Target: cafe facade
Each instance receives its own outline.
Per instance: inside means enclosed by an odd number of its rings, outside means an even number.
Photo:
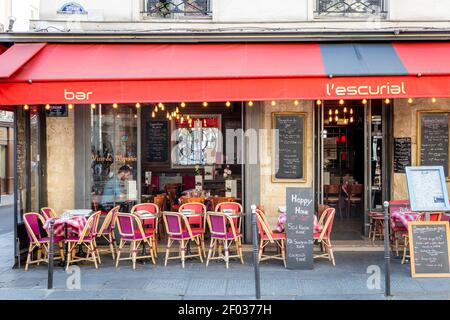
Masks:
[[[336,240],[363,240],[368,233],[368,212],[382,210],[382,201],[408,199],[404,167],[411,165],[442,165],[449,176],[450,92],[450,43],[446,41],[394,41],[390,40],[351,42],[341,41],[319,42],[267,40],[224,40],[219,37],[212,43],[199,37],[199,43],[149,43],[137,42],[111,43],[82,39],[69,43],[53,39],[4,42],[0,61],[0,107],[15,111],[15,171],[17,240],[21,238],[21,214],[50,206],[58,212],[70,208],[102,210],[102,187],[124,164],[131,168],[131,177],[126,186],[127,199],[139,202],[164,190],[164,184],[181,183],[184,189],[196,189],[199,175],[202,188],[214,196],[232,195],[241,201],[247,214],[252,204],[260,205],[267,212],[270,222],[275,225],[280,207],[285,206],[286,187],[308,187],[314,190],[316,205],[326,203],[339,208],[337,216],[341,221]],[[333,195],[329,186],[348,184],[363,185],[354,202],[347,203],[340,190]],[[251,242],[251,220],[245,219],[245,241]],[[223,175],[226,168],[231,171],[231,178]]]

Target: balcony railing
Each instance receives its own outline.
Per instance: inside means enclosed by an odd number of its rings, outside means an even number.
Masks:
[[[385,7],[385,0],[316,0],[316,16],[330,16],[337,17],[335,16],[348,17],[367,17],[372,16],[385,17],[386,12]]]
[[[144,11],[143,13],[149,16],[163,18],[173,18],[210,17],[211,13],[211,9],[210,4],[211,0],[144,0]]]

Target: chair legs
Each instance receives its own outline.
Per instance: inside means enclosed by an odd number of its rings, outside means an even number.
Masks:
[[[263,240],[261,239],[260,241],[258,257],[258,263],[262,261],[274,259],[277,260],[282,260],[284,264],[285,268],[286,266],[285,244],[285,239],[274,240],[275,245],[276,243],[277,249],[277,253],[273,255],[264,254],[264,251],[271,242],[268,240]]]
[[[324,239],[321,241],[317,243],[322,244],[325,252],[323,253],[314,255],[314,258],[325,258],[332,262],[333,266],[335,266],[335,262],[334,255],[331,242],[330,239]]]
[[[181,259],[182,267],[183,269],[185,266],[185,262],[186,258],[199,257],[200,261],[203,262],[203,252],[202,241],[199,234],[198,236],[194,236],[194,241],[196,245],[198,250],[198,254],[188,254],[187,251],[189,242],[192,239],[175,239],[169,237],[166,249],[165,260],[165,266],[167,266],[168,260],[175,259]],[[175,241],[179,242],[178,252],[178,256],[170,256],[170,250],[172,246]]]
[[[36,264],[39,266],[41,262],[43,262],[47,263],[48,261],[48,244],[43,243],[39,245],[31,243],[30,244],[28,248],[27,258],[25,266],[25,271],[28,271],[29,265],[32,264]],[[60,259],[63,261],[65,260],[64,255],[63,246],[62,242],[58,242],[58,247],[60,256],[54,259]],[[34,249],[38,249],[36,260],[33,260],[33,252],[36,250]]]
[[[95,268],[98,269],[98,263],[97,259],[99,259],[98,250],[94,239],[91,241],[87,241],[80,243],[77,241],[68,241],[67,245],[68,245],[67,255],[66,262],[66,270],[68,270],[70,263],[84,261],[89,261],[94,262]],[[88,251],[85,257],[76,257],[76,249],[78,245],[86,247]]]
[[[131,260],[132,262],[133,269],[136,269],[136,264],[137,260],[142,259],[150,258],[153,264],[156,264],[155,258],[154,243],[154,237],[149,237],[142,240],[126,240],[120,239],[119,246],[117,250],[116,264],[116,268],[118,267],[119,261],[126,260]],[[125,258],[121,258],[121,254],[125,245],[128,242],[130,242],[129,256]],[[147,255],[145,251],[142,255],[138,255],[138,251],[140,250],[141,243],[143,245],[148,245],[149,249],[149,254]]]

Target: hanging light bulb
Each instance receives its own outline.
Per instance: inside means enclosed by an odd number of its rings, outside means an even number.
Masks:
[[[249,107],[252,107],[253,105],[253,101],[249,101],[248,104]]]
[[[337,109],[335,109],[335,114],[338,115],[339,114],[339,110]]]
[[[45,108],[46,110],[50,110],[51,108],[52,107],[48,104],[46,104]]]
[[[339,99],[339,104],[342,105],[344,105],[345,101],[341,99],[340,101]]]
[[[170,115],[168,119],[171,120],[172,120],[172,116]]]
[[[141,106],[141,105],[138,101],[135,106],[138,110]]]
[[[24,110],[29,110],[29,107],[26,103],[23,107]]]
[[[231,106],[231,102],[229,101],[227,101],[225,105],[227,106],[225,107],[230,107]]]
[[[363,99],[362,102],[365,106],[367,103],[367,99]]]
[[[345,118],[344,120],[344,124],[347,125],[348,123],[348,119]]]
[[[354,121],[353,115],[351,118],[350,116],[350,123],[353,123]]]
[[[432,99],[432,103],[436,103],[437,99],[433,97]]]
[[[339,118],[336,114],[335,119],[335,121],[338,122]]]
[[[347,107],[344,107],[343,112],[346,113],[347,111]]]
[[[180,115],[179,114],[175,114],[177,115],[175,116],[178,121],[180,119]]]
[[[91,104],[91,109],[96,109],[96,105],[95,104]]]
[[[276,105],[276,101],[271,101],[271,105],[274,106]]]
[[[153,111],[151,115],[152,118],[155,118],[156,115],[154,111]]]
[[[116,103],[114,103],[113,106],[114,109],[117,109],[118,108],[118,104]]]
[[[413,103],[413,99],[411,98],[409,98],[408,101],[409,104]]]
[[[138,116],[137,113],[136,115],[135,113],[134,118],[136,118],[137,120]]]
[[[317,100],[316,103],[317,105],[321,105],[322,103],[322,101],[321,100]]]
[[[299,105],[299,101],[297,100],[295,100],[294,103],[295,106],[298,106]]]
[[[168,120],[170,115],[168,111],[166,114],[166,117]]]
[[[385,104],[390,104],[390,99],[388,98],[385,99]]]
[[[331,115],[329,118],[329,122],[330,124],[333,120],[333,117]]]
[[[353,115],[353,109],[351,107],[350,112],[350,114]]]
[[[184,122],[184,116],[182,116],[180,120],[180,123],[183,124]]]
[[[332,113],[332,110],[330,108],[329,110],[329,114],[331,117]]]
[[[187,107],[186,106],[186,103],[185,102],[181,102],[180,106],[183,108]]]
[[[179,108],[177,106],[175,112],[178,113],[179,113]]]
[[[68,104],[68,109],[71,110],[73,109],[73,104]]]
[[[207,107],[208,106],[208,102],[204,101],[206,102],[203,102],[202,106],[203,104],[203,107]]]

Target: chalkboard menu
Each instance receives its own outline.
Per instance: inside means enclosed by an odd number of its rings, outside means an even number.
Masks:
[[[304,167],[305,127],[305,114],[297,113],[273,113],[273,129],[278,130],[275,139],[275,144],[274,148],[275,152],[275,163],[274,174],[272,175],[273,181],[288,181],[292,182],[297,181],[303,181],[305,176]]]
[[[51,105],[49,110],[46,110],[46,113],[47,117],[68,117],[68,110],[67,105]]]
[[[313,237],[314,215],[314,200],[312,188],[287,188],[286,193],[286,248],[287,268],[292,269],[313,269]]]
[[[411,265],[411,272],[413,277],[450,277],[450,258],[449,254],[450,250],[449,231],[449,223],[446,221],[428,221],[424,222],[410,222],[409,227],[410,251],[411,257],[410,261]]]
[[[394,138],[394,173],[404,173],[407,166],[411,166],[411,138],[407,137],[403,138]]]
[[[167,163],[169,159],[169,144],[170,140],[169,131],[169,122],[164,120],[159,121],[155,121],[147,121],[146,125],[145,142],[146,154],[146,158],[148,162],[155,163]]]
[[[419,165],[432,166],[444,166],[445,177],[449,177],[449,113],[428,112],[430,113],[423,112],[419,112],[419,138],[418,136],[419,143],[420,161]]]

